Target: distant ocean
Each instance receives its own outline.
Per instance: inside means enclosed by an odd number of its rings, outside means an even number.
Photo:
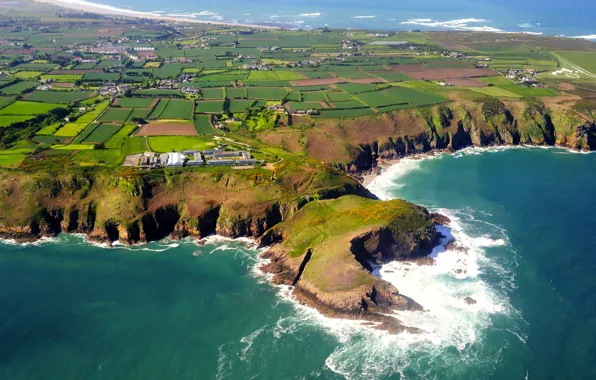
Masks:
[[[424,306],[425,312],[401,312],[398,317],[407,324],[421,328],[424,333],[392,336],[355,325],[353,321],[331,320],[288,300],[287,289],[272,286],[257,269],[259,252],[243,242],[214,238],[202,247],[190,241],[162,241],[136,247],[103,248],[85,243],[80,236],[64,235],[36,245],[0,244],[0,379],[20,380],[285,379],[595,379],[593,360],[596,349],[596,235],[593,230],[596,223],[596,154],[582,155],[559,149],[518,148],[512,149],[471,149],[421,160],[405,159],[374,180],[368,187],[382,198],[404,198],[442,212],[452,219],[450,232],[466,249],[440,252],[433,267],[394,263],[382,267],[381,275]],[[471,297],[478,303],[467,306],[463,298]]]
[[[481,0],[474,1],[470,0],[445,1],[441,0],[411,1],[379,0],[372,3],[353,0],[328,0],[324,1],[308,0],[281,0],[273,2],[266,0],[227,0],[198,2],[186,0],[173,0],[166,2],[155,0],[92,0],[91,2],[123,9],[204,20],[278,25],[299,28],[316,28],[326,26],[340,28],[362,28],[384,30],[408,30],[412,29],[435,30],[505,31],[510,32],[542,33],[547,35],[588,36],[596,39],[596,27],[593,21],[596,10],[596,2],[589,0],[573,0],[565,2],[550,0],[530,0],[526,1],[508,0],[499,1]],[[84,0],[63,0],[67,2],[84,2]]]

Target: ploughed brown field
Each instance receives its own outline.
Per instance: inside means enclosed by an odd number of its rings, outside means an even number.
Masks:
[[[150,123],[143,126],[136,134],[136,136],[193,136],[197,135],[194,125],[190,124],[177,124],[155,123]]]
[[[402,66],[394,66],[392,70],[401,72],[408,75],[409,77],[420,80],[449,80],[461,78],[475,78],[479,77],[496,76],[500,74],[488,68],[423,68],[419,65],[404,65]]]
[[[454,79],[450,79],[449,82],[456,86],[461,87],[485,87],[488,85],[487,84],[479,80],[475,79],[468,79],[456,78]]]
[[[290,82],[293,86],[309,86],[328,85],[348,82],[344,79],[340,78],[320,78],[316,79],[310,79],[298,80]]]

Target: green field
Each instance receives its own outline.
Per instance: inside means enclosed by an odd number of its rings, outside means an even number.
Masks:
[[[121,129],[121,125],[105,124],[100,124],[84,139],[83,143],[102,143],[106,141],[113,135]]]
[[[516,98],[520,98],[523,96],[518,94],[499,87],[493,86],[491,87],[482,87],[468,88],[472,91],[487,95],[494,97]]]
[[[254,102],[254,100],[241,100],[235,99],[230,101],[229,107],[229,111],[233,113],[242,112],[246,111]]]
[[[240,87],[238,88],[226,88],[226,97],[230,99],[240,99],[245,98],[247,97],[247,93],[246,88]]]
[[[0,151],[0,166],[3,167],[13,168],[17,167],[27,156],[27,155],[33,151],[33,149],[20,149],[13,149],[2,151]]]
[[[30,90],[38,86],[39,84],[38,82],[28,81],[23,81],[19,82],[3,88],[0,91],[2,94],[9,95],[17,95],[22,93],[28,90]]]
[[[328,100],[324,92],[320,91],[315,91],[313,92],[304,92],[302,95],[302,101],[307,102],[318,102],[324,101]]]
[[[146,119],[148,118],[152,111],[152,109],[148,108],[136,108],[132,110],[132,111],[129,115],[127,121],[130,121],[135,118]]]
[[[350,95],[345,92],[341,91],[336,91],[328,90],[325,92],[330,102],[340,102],[349,101],[353,100],[353,99]]]
[[[29,120],[34,118],[35,117],[31,115],[29,116],[20,116],[14,115],[4,116],[0,115],[0,127],[5,127],[15,123],[22,122]]]
[[[148,117],[149,119],[154,120],[160,117],[161,113],[164,111],[168,104],[170,100],[168,99],[160,99],[160,100]]]
[[[173,119],[192,120],[193,110],[193,101],[179,100],[172,99],[168,103],[166,107],[163,111],[158,118],[161,119]]]
[[[111,105],[114,106],[124,108],[150,108],[155,99],[149,98],[116,98],[117,102],[115,102]]]
[[[346,84],[341,84],[336,86],[351,94],[357,94],[359,93],[376,91],[379,89],[379,86],[371,84],[348,83],[344,83]]]
[[[205,115],[195,115],[194,118],[194,122],[197,133],[211,135],[217,133],[215,129],[211,126],[211,124],[209,120],[211,116]]]
[[[188,150],[194,149],[195,150],[202,150],[209,149],[216,145],[214,142],[200,137],[190,136],[152,136],[147,138],[151,150],[158,152],[166,152]]]
[[[104,82],[115,81],[119,79],[121,74],[117,73],[90,73],[88,72],[83,75],[82,80],[82,81],[87,82]]]
[[[369,106],[373,107],[377,107],[391,105],[401,103],[406,103],[396,99],[388,94],[384,94],[383,92],[374,91],[376,92],[369,92],[361,93],[356,96],[361,102]]]
[[[569,61],[573,64],[578,66],[592,74],[596,75],[596,52],[570,51],[558,51],[555,53],[562,58]],[[561,65],[565,68],[565,63]]]
[[[14,76],[20,79],[31,79],[36,78],[42,74],[43,74],[43,72],[37,71],[22,71],[15,73]]]
[[[56,124],[52,124],[44,127],[35,134],[39,135],[52,135],[59,129],[61,125],[57,123]]]
[[[66,124],[57,131],[56,130],[55,136],[73,137],[77,135],[87,127],[88,123],[85,123],[75,122],[73,123],[68,123]]]
[[[32,115],[34,116],[47,113],[51,110],[62,107],[60,104],[42,103],[37,102],[21,101],[17,101],[0,110],[0,115]]]
[[[205,88],[201,89],[201,95],[203,99],[223,99],[224,97],[223,89],[221,88]]]
[[[40,76],[40,79],[45,80],[51,80],[55,82],[66,83],[70,83],[75,82],[82,79],[83,75],[79,74],[45,74]]]
[[[118,108],[112,108],[110,107],[103,113],[99,120],[105,122],[117,122],[124,123],[128,118],[132,111],[132,109]]]
[[[247,90],[249,99],[277,100],[283,99],[289,92],[286,88],[278,88],[274,87],[270,88],[258,87],[248,87]]]
[[[407,88],[401,87],[391,87],[381,92],[392,97],[398,101],[398,103],[409,103],[415,106],[420,106],[434,104],[443,102],[445,99],[439,96],[432,94]]]
[[[60,91],[34,91],[25,98],[29,101],[32,101],[50,103],[54,103],[67,104],[84,99],[88,98],[94,93],[88,92]]]
[[[12,97],[0,97],[0,109],[4,108],[5,107],[14,101],[14,98]]]
[[[223,110],[224,105],[224,101],[202,101],[196,103],[195,112],[200,113],[221,113]]]

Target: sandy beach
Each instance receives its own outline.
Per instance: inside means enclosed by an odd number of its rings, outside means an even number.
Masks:
[[[270,29],[280,29],[275,26],[233,23],[207,20],[199,20],[180,17],[174,17],[151,12],[146,12],[123,9],[107,5],[93,3],[83,0],[34,0],[34,2],[54,5],[60,7],[75,10],[112,16],[140,18],[176,22],[223,26],[230,26],[247,28]]]

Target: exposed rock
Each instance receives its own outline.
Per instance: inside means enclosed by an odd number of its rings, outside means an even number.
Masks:
[[[477,301],[471,297],[467,296],[469,297],[464,298],[464,302],[469,305],[472,305],[477,303]]]

